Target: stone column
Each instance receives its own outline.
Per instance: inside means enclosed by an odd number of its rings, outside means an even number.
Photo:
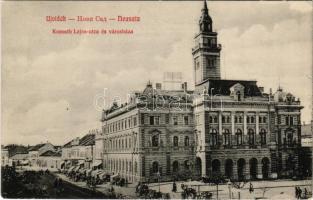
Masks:
[[[262,179],[263,178],[262,169],[262,163],[259,159],[258,161],[257,166],[257,170],[256,174],[257,172],[257,177],[258,179]]]
[[[244,112],[244,116],[243,120],[244,126],[244,135],[247,135],[247,114],[248,113]]]
[[[238,173],[237,160],[233,160],[233,178],[236,179],[238,178]]]
[[[219,114],[219,135],[223,134],[222,133],[222,111],[220,111]]]
[[[259,135],[259,112],[257,112],[256,115],[256,135]]]
[[[250,164],[248,160],[248,162],[246,161],[244,172],[245,177],[246,179],[250,179]]]
[[[232,130],[231,134],[234,135],[235,135],[235,119],[234,121],[235,116],[235,112],[231,112],[231,132]]]
[[[221,164],[220,169],[221,175],[225,175],[225,160],[223,159],[220,160]]]

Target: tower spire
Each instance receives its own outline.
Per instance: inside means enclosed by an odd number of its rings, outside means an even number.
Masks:
[[[204,0],[204,6],[202,10],[207,11],[208,14],[208,12],[207,4],[206,0]]]
[[[199,21],[200,31],[203,32],[211,32],[212,30],[212,20],[210,16],[209,16],[207,4],[206,0],[204,0],[204,6],[201,11],[202,13]]]

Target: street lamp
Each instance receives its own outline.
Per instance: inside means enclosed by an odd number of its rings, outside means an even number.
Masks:
[[[230,179],[227,183],[229,191],[229,199],[232,199],[231,190],[231,184]]]
[[[160,179],[161,175],[159,171],[158,170],[157,174],[159,186],[159,194],[160,192]]]

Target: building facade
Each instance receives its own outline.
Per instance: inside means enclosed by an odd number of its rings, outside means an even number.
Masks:
[[[190,97],[190,92],[186,90],[172,91],[162,90],[159,83],[158,89],[154,88],[149,82],[143,92],[135,92],[130,98],[129,103],[119,107],[115,104],[108,110],[104,111],[102,120],[103,122],[103,132],[101,136],[104,142],[104,152],[103,154],[104,168],[111,172],[119,174],[130,182],[139,181],[155,181],[159,179],[166,180],[173,179],[173,176],[178,175],[181,170],[191,171],[193,165],[194,155],[193,124],[192,101]]]
[[[67,169],[71,167],[76,166],[87,169],[91,169],[93,167],[95,154],[95,133],[90,133],[80,138],[78,137],[65,144],[62,149],[62,161],[61,168],[63,169]]]
[[[1,166],[4,166],[12,164],[10,162],[9,156],[9,152],[7,148],[5,148],[1,147]]]
[[[119,106],[115,103],[110,109],[103,111],[102,124],[102,132],[96,136],[102,151],[103,166],[107,171],[118,173],[129,181],[151,181],[173,179],[177,176],[187,174],[201,176],[221,175],[233,179],[260,179],[296,176],[299,169],[299,150],[301,146],[301,109],[300,100],[295,98],[292,94],[285,92],[279,87],[275,93],[265,93],[263,88],[258,86],[256,81],[244,80],[227,80],[221,79],[220,70],[220,56],[222,49],[221,45],[217,42],[218,34],[213,31],[213,21],[209,14],[205,0],[199,23],[199,33],[194,37],[195,45],[192,51],[194,62],[194,69],[195,91],[187,91],[186,85],[180,90],[162,90],[160,83],[155,89],[150,82],[143,91],[134,93],[127,104]]]
[[[30,163],[30,165],[36,167],[40,167],[40,164],[39,159],[40,155],[48,151],[55,151],[55,146],[50,143],[40,143],[42,144],[38,144],[29,148],[28,151],[29,156],[28,156]]]

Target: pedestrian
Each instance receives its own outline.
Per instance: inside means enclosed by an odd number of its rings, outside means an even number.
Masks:
[[[299,194],[298,196],[299,192],[298,188],[299,187],[295,186],[295,196],[298,200],[298,198]]]
[[[251,194],[254,190],[252,183],[250,181],[249,191]]]
[[[174,180],[172,190],[173,192],[177,192],[177,186]]]
[[[299,188],[299,199],[301,199],[302,191],[300,187]]]
[[[59,183],[58,178],[56,178],[54,182],[54,188],[57,188]]]

